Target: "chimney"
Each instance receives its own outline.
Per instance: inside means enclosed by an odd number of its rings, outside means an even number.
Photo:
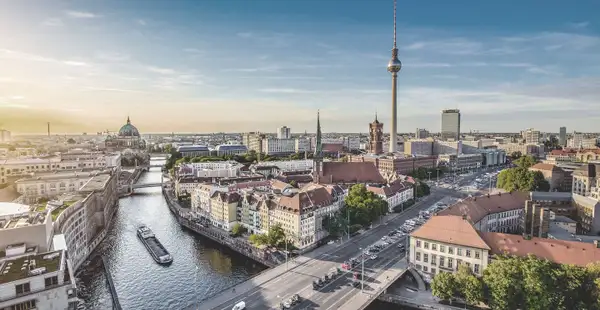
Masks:
[[[600,248],[600,244],[599,240],[594,240],[593,242],[596,247],[596,248]]]

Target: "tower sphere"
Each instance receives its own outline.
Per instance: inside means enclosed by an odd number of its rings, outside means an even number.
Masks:
[[[387,67],[387,71],[392,73],[393,72],[399,72],[401,69],[402,65],[401,61],[396,58],[392,58],[389,62]]]

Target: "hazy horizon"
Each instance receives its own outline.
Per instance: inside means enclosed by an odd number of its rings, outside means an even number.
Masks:
[[[6,1],[0,7],[0,127],[15,133],[46,133],[46,122],[52,123],[52,131],[93,134],[104,130],[117,131],[129,117],[142,134],[152,132],[272,132],[284,124],[296,132],[314,132],[317,110],[321,111],[323,132],[366,132],[376,112],[389,132],[391,104],[391,76],[386,70],[392,44],[392,0],[320,1],[225,0],[221,1],[121,1],[102,1]],[[566,126],[568,131],[594,132],[600,119],[600,28],[595,15],[600,9],[598,1],[584,0],[573,3],[548,3],[542,0],[489,2],[471,0],[457,4],[437,1],[398,2],[398,48],[403,67],[399,75],[398,132],[413,132],[417,127],[439,132],[442,109],[459,108],[462,114],[461,131],[513,132],[532,127],[545,132],[558,132],[558,127]]]

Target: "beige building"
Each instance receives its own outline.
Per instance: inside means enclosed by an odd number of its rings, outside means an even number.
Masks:
[[[216,191],[212,194],[210,201],[210,218],[212,225],[225,230],[230,231],[238,220],[237,213],[238,205],[241,200],[241,196],[237,193],[233,192],[228,193]]]
[[[538,171],[542,173],[545,179],[550,185],[550,191],[570,192],[572,185],[572,176],[559,167],[552,164],[538,163],[529,168],[530,171]]]
[[[589,163],[581,166],[574,171],[572,175],[572,190],[573,194],[584,196],[591,196],[595,199],[600,199],[600,196],[598,196],[598,174],[600,171],[600,164],[595,164]]]
[[[465,171],[477,169],[482,167],[483,159],[483,155],[479,153],[477,154],[444,154],[438,156],[438,165],[449,167],[453,171]]]
[[[579,232],[583,234],[591,234],[595,235],[600,233],[600,202],[596,199],[589,197],[584,196],[573,193],[572,199],[572,204],[576,208],[578,223],[579,223],[580,231]],[[598,213],[599,217],[595,217]]]
[[[388,204],[388,209],[389,213],[394,212],[394,208],[414,198],[414,188],[412,184],[400,180],[396,180],[388,184],[381,186],[367,186],[367,190],[368,190],[376,194],[385,200]]]
[[[421,139],[417,140],[409,140],[404,142],[404,153],[408,155],[427,155],[429,156],[434,155],[434,141],[431,139]]]
[[[576,157],[578,161],[586,163],[592,161],[599,161],[600,159],[600,148],[593,148],[591,149],[586,149],[578,150],[576,156]]]
[[[33,203],[40,198],[51,199],[65,193],[72,193],[77,191],[95,176],[101,174],[112,174],[111,170],[107,170],[105,171],[91,171],[87,172],[81,171],[75,171],[48,173],[38,173],[29,178],[18,179],[15,183],[17,192],[21,194],[25,202]]]

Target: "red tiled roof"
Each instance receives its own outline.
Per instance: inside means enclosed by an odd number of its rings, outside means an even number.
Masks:
[[[530,254],[542,259],[546,259],[553,262],[561,264],[570,264],[584,267],[590,263],[600,261],[600,249],[594,244],[572,241],[540,238],[534,237],[528,240],[519,235],[486,232],[480,234],[483,239],[490,246],[492,254],[508,254],[518,256],[526,256]]]
[[[368,190],[376,194],[385,196],[386,197],[390,197],[400,192],[402,192],[408,190],[412,190],[412,186],[411,184],[407,182],[403,182],[399,180],[397,180],[385,186],[380,187],[374,186],[367,186],[367,190]]]
[[[319,182],[334,184],[339,183],[385,183],[384,179],[374,164],[370,162],[323,162],[323,176]]]
[[[560,150],[553,150],[551,151],[551,155],[575,155],[577,152],[577,150],[573,149],[564,149]]]
[[[511,193],[499,193],[495,195],[475,197],[471,197],[464,200],[451,206],[446,209],[439,212],[438,215],[448,215],[461,216],[465,215],[469,221],[473,224],[477,223],[487,215],[489,214],[513,210],[519,209],[524,207],[525,201],[529,199],[528,193],[522,192],[513,192]]]
[[[424,224],[412,233],[411,232],[411,237],[413,237],[452,244],[483,249],[490,249],[490,247],[488,246],[469,222],[460,216],[449,215],[445,216],[436,215],[432,217]]]
[[[562,169],[561,168],[557,166],[552,164],[538,163],[530,167],[530,169],[544,170],[547,171],[562,171]]]

